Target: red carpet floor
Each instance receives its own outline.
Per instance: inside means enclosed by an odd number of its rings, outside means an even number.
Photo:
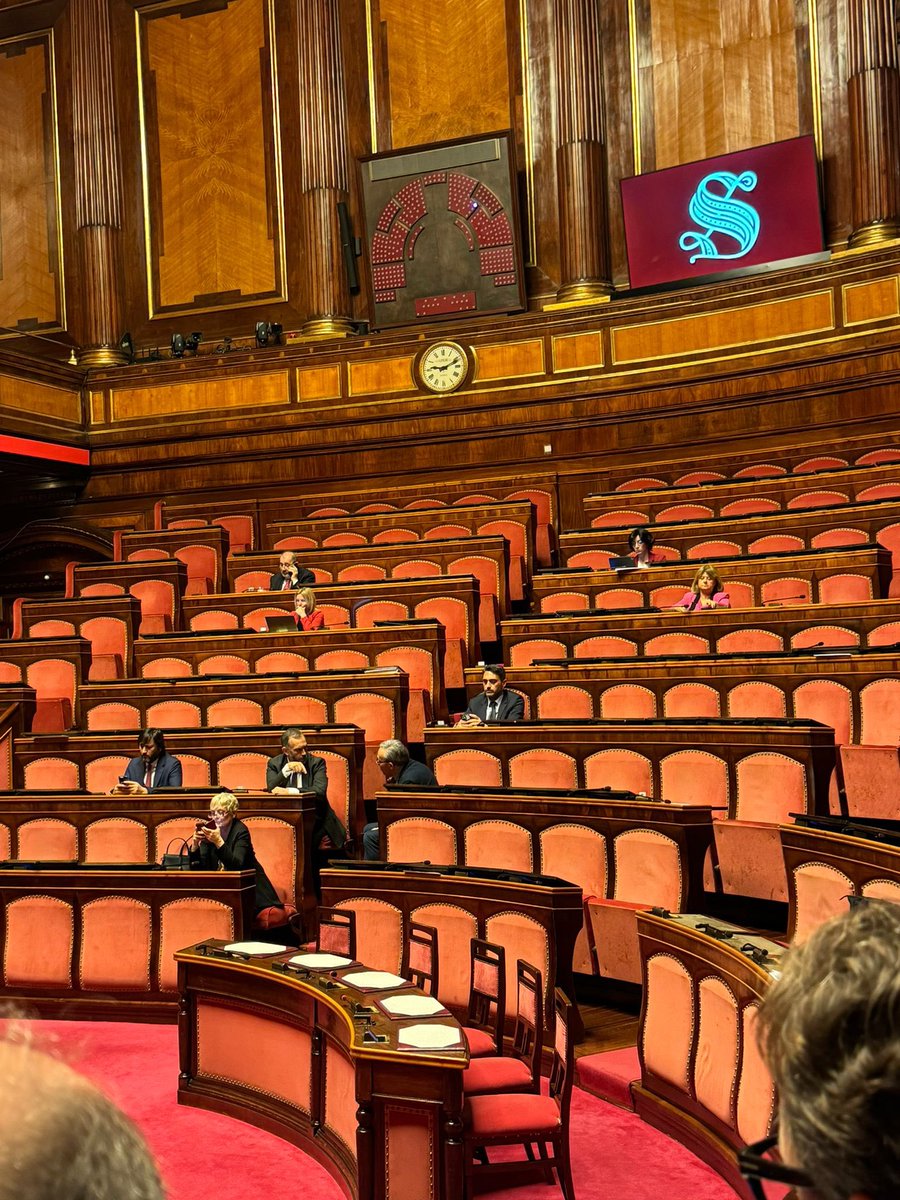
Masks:
[[[96,1081],[139,1124],[157,1157],[171,1200],[255,1200],[257,1196],[290,1197],[302,1188],[304,1200],[338,1200],[344,1194],[322,1168],[286,1142],[229,1118],[177,1105],[177,1040],[174,1026],[47,1021],[34,1024],[35,1043],[53,1052]],[[573,1097],[571,1150],[577,1200],[659,1200],[734,1200],[734,1193],[713,1171],[675,1143],[630,1114],[576,1089]],[[554,1200],[561,1195],[557,1186],[537,1184],[489,1193],[491,1200]]]

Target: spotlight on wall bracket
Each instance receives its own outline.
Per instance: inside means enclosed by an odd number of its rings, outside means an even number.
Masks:
[[[270,323],[262,321],[256,324],[255,333],[256,343],[258,347],[263,347],[271,345],[281,345],[282,341],[283,325],[276,323]]]
[[[124,353],[129,364],[135,362],[135,349],[131,333],[127,331],[121,336],[118,345],[119,350]]]
[[[183,358],[187,353],[196,356],[198,348],[203,336],[202,332],[194,332],[186,337],[179,333],[173,334],[171,341],[171,357],[176,358]]]

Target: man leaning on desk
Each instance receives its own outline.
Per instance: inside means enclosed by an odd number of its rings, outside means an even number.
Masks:
[[[315,577],[312,571],[299,565],[296,561],[296,556],[293,551],[287,550],[281,553],[279,561],[279,570],[271,576],[269,590],[273,591],[294,590],[315,583]]]
[[[138,741],[139,755],[129,762],[124,774],[111,790],[113,795],[145,795],[160,788],[182,787],[182,767],[180,761],[166,751],[163,731],[156,728],[147,728],[140,733]]]
[[[341,822],[328,803],[327,794],[327,767],[323,759],[308,752],[305,734],[299,728],[291,727],[284,730],[281,737],[282,752],[269,759],[267,765],[266,790],[276,795],[287,795],[309,790],[316,794],[316,817],[312,834],[312,846],[314,850],[332,848],[342,848],[348,836]]]

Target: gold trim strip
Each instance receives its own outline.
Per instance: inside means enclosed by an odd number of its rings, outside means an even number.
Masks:
[[[628,0],[628,33],[629,53],[632,133],[634,164],[634,175],[642,175],[641,114],[641,104],[640,83],[638,65],[636,0]]]
[[[820,180],[822,175],[824,157],[820,59],[817,19],[817,0],[807,0],[809,35],[809,54],[810,82],[813,113],[813,133],[819,166]]]
[[[529,253],[525,266],[536,266],[536,252],[537,240],[534,174],[534,148],[532,126],[531,84],[530,61],[530,46],[528,34],[526,0],[519,0],[519,37],[522,75],[523,135],[526,162],[525,163],[528,242]]]
[[[365,6],[366,20],[366,38],[368,65],[367,78],[369,105],[370,137],[371,141],[371,153],[375,154],[379,152],[378,147],[377,112],[376,104],[377,100],[375,85],[374,34],[372,15],[372,5],[376,0],[368,0]]]

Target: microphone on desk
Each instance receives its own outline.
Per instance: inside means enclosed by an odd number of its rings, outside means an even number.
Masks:
[[[764,606],[779,606],[795,600],[806,600],[807,598],[805,594],[796,594],[796,595],[781,597],[772,600],[764,601]]]

